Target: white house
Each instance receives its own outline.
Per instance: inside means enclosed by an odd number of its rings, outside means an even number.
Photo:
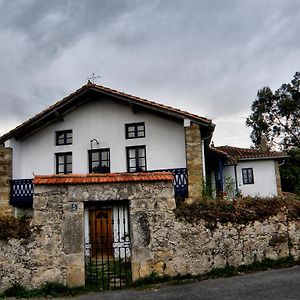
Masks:
[[[216,167],[212,173],[212,181],[220,191],[220,181],[222,181],[221,191],[226,192],[229,196],[233,196],[238,193],[244,196],[249,196],[253,197],[257,196],[262,197],[271,197],[281,195],[281,187],[279,169],[279,165],[287,155],[282,152],[277,152],[258,149],[251,149],[228,146],[222,146],[209,149],[214,153],[217,154],[221,163],[221,168]]]
[[[174,191],[175,197],[186,198],[192,201],[200,198],[205,174],[205,153],[210,141],[214,128],[211,120],[186,112],[88,82],[88,83],[70,95],[51,106],[1,137],[0,144],[4,144],[6,148],[12,149],[12,174],[10,199],[1,199],[2,203],[8,200],[17,212],[32,207],[34,189],[33,182],[34,176],[55,176],[69,183],[76,181],[76,175],[89,174],[88,179],[92,181],[94,173],[126,173],[133,173],[163,171],[173,172],[174,178]],[[125,256],[129,231],[128,210],[126,204],[102,203],[92,202],[99,199],[90,199],[85,205],[85,231],[87,245],[93,237],[98,245],[104,245],[108,256],[118,249],[120,258]],[[96,251],[87,247],[88,254],[95,255]],[[104,176],[115,179],[122,180],[123,176],[115,177]],[[188,183],[188,175],[193,175]]]

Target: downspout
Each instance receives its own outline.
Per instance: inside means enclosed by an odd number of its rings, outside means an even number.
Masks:
[[[201,142],[202,158],[202,165],[203,179],[204,185],[206,182],[206,169],[205,160],[204,145],[204,140],[203,138]]]
[[[237,172],[237,166],[235,163],[234,167],[235,181],[236,191],[236,195],[238,195],[238,187]]]

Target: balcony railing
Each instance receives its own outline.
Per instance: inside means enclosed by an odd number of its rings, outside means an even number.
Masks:
[[[28,208],[32,207],[33,201],[34,188],[33,186],[32,179],[19,179],[17,180],[11,180],[11,181],[10,204],[16,207],[24,208]]]
[[[172,172],[174,176],[174,181],[173,183],[174,187],[174,191],[175,197],[187,198],[188,196],[188,173],[186,168],[176,168],[172,169],[165,169],[155,170],[151,170],[151,172]]]
[[[28,208],[32,207],[33,201],[34,188],[32,179],[20,179],[16,180],[11,180],[10,204],[17,207],[24,208]],[[172,172],[174,176],[174,181],[173,183],[174,187],[174,191],[175,197],[187,198],[188,194],[188,176],[186,168],[177,168],[173,169],[152,170],[148,172],[157,172],[155,171],[164,172]]]

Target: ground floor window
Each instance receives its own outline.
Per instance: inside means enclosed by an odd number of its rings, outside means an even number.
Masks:
[[[243,184],[254,184],[253,168],[243,168],[242,170]]]
[[[145,171],[147,170],[146,163],[146,147],[144,146],[131,146],[133,147],[128,147],[126,148],[127,156],[127,171],[130,172],[140,172]]]

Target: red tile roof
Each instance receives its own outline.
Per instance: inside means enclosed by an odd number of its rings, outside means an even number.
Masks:
[[[148,172],[143,173],[121,173],[99,174],[73,174],[61,175],[63,174],[55,175],[37,175],[34,177],[33,184],[38,185],[48,185],[71,184],[79,184],[102,183],[130,182],[138,182],[161,181],[173,181],[173,177],[172,173],[168,172],[154,172],[152,173]]]
[[[116,98],[118,101],[127,102],[153,110],[173,117],[182,119],[187,118],[204,126],[211,127],[212,131],[215,126],[210,119],[203,117],[165,105],[125,93],[99,85],[93,84],[89,82],[71,94],[42,111],[7,133],[0,137],[0,144],[15,136],[23,136],[24,131],[27,134],[38,130],[61,117],[64,113],[80,103],[80,101],[85,101],[89,96],[78,98],[87,93],[98,93]]]
[[[238,160],[239,161],[246,160],[250,160],[271,159],[275,159],[284,158],[288,157],[286,153],[284,152],[269,151],[265,151],[258,149],[242,148],[234,147],[226,145],[227,146],[223,146],[215,147],[217,150],[227,154],[227,159],[226,164],[230,165],[232,164],[236,164]]]

